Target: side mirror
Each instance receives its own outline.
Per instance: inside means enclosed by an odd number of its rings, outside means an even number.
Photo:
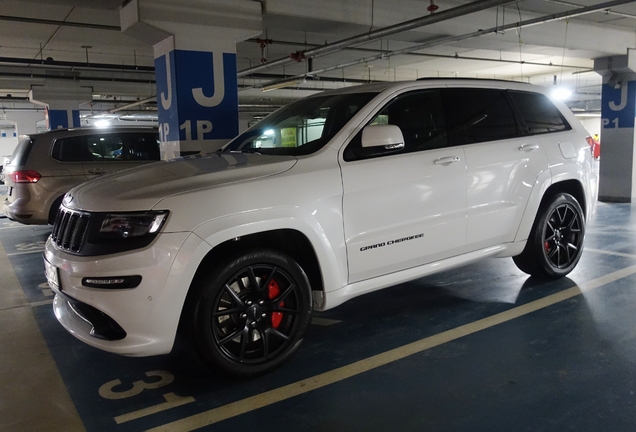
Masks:
[[[369,125],[362,130],[361,143],[362,148],[381,147],[388,151],[400,150],[404,148],[405,142],[400,128],[395,125]]]

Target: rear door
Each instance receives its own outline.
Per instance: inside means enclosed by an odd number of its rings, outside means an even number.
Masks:
[[[463,145],[467,169],[466,185],[467,195],[467,249],[474,250],[513,241],[535,182],[539,174],[548,168],[546,155],[537,137],[525,134],[523,125],[516,117],[507,91],[502,89],[482,88],[450,88],[444,91],[450,142],[454,145]]]
[[[386,154],[365,154],[361,144],[361,130],[345,149],[341,166],[344,187],[343,214],[349,267],[350,283],[410,268],[458,254],[464,246],[466,221],[466,171],[463,147],[448,147],[445,123],[439,90],[419,90],[399,95],[381,109],[369,124],[391,124],[399,126],[404,136],[405,147],[400,153]]]

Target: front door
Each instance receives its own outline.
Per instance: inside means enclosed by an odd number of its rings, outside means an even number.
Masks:
[[[361,132],[354,138],[345,151],[341,163],[344,193],[343,200],[343,214],[349,269],[349,283],[355,282],[402,270],[452,256],[461,252],[465,242],[466,214],[466,177],[465,156],[461,147],[448,147],[439,90],[422,90],[399,95],[383,108],[369,124],[393,124],[399,126],[404,136],[405,146],[403,152],[369,157],[354,151],[359,144]]]

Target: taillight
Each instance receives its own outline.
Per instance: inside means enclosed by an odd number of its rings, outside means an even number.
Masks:
[[[596,158],[595,153],[595,148],[597,144],[593,137],[589,136],[587,136],[586,139],[589,145],[591,153],[593,158]]]
[[[9,177],[13,183],[34,183],[38,182],[41,176],[38,172],[31,170],[26,170],[22,171],[17,171],[9,173]]]

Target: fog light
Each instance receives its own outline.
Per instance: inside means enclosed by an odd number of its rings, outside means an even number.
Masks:
[[[88,287],[94,288],[115,289],[128,289],[137,287],[141,283],[142,277],[138,275],[133,276],[100,277],[87,277],[82,279],[82,285]]]

